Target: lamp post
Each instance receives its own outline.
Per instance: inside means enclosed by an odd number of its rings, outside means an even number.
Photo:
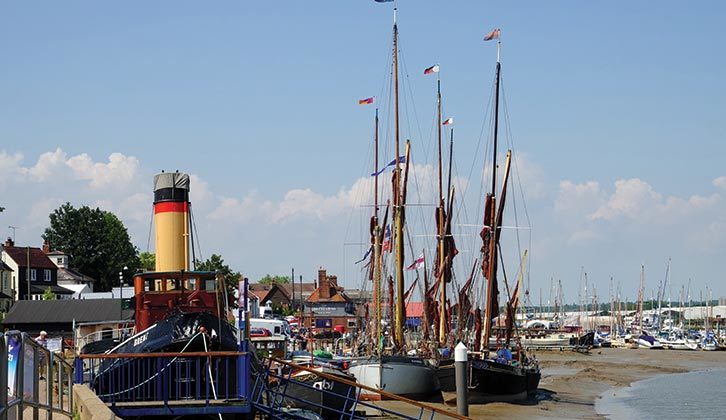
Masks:
[[[124,266],[122,270],[123,271],[119,271],[119,280],[120,288],[121,306],[121,310],[123,310],[123,290],[124,276],[124,272],[128,270],[128,266]]]

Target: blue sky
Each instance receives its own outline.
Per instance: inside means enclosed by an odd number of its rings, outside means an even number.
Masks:
[[[361,241],[366,207],[373,108],[357,106],[356,99],[385,93],[391,41],[392,4],[358,1],[217,2],[213,4],[187,1],[103,3],[80,1],[36,3],[14,1],[0,6],[0,134],[0,192],[7,210],[0,215],[0,228],[16,225],[18,243],[38,243],[49,212],[63,202],[96,205],[119,214],[140,250],[147,250],[152,176],[161,169],[186,171],[194,175],[192,195],[203,254],[220,253],[234,268],[254,278],[269,273],[288,273],[291,267],[309,279],[321,265],[339,276],[346,287],[359,287],[360,274],[352,262],[359,258]],[[494,27],[502,28],[503,83],[512,138],[516,147],[532,229],[530,287],[536,300],[541,287],[546,301],[551,278],[563,280],[567,300],[575,300],[582,265],[605,301],[611,275],[626,296],[635,297],[640,265],[645,264],[649,296],[663,276],[667,259],[672,258],[673,297],[691,277],[694,291],[712,287],[715,296],[726,295],[722,259],[726,252],[726,147],[724,56],[726,6],[714,0],[694,5],[671,1],[654,4],[626,2],[443,2],[403,0],[398,2],[404,78],[404,138],[411,138],[422,184],[429,182],[435,79],[421,75],[423,68],[440,62],[445,113],[456,118],[455,175],[472,187],[484,162],[475,153],[492,88],[495,44],[482,42],[483,35]],[[461,225],[477,223],[477,188],[467,188]],[[415,211],[409,229],[420,236],[428,222]],[[461,253],[457,277],[464,278],[473,254]],[[385,160],[393,158],[388,139]]]

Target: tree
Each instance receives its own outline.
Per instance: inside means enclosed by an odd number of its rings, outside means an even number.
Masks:
[[[139,268],[148,271],[155,271],[155,253],[145,252],[140,252],[139,257],[140,264]]]
[[[267,284],[278,283],[276,284],[289,283],[290,281],[290,277],[288,276],[282,276],[278,275],[272,276],[269,274],[267,274],[258,281],[258,283],[263,284]]]
[[[199,271],[214,271],[221,275],[224,281],[228,295],[230,298],[234,296],[238,286],[238,282],[241,276],[239,272],[234,271],[226,264],[221,256],[213,253],[210,258],[203,262],[195,259],[195,269]],[[236,301],[232,302],[232,307],[237,307],[237,302]]]
[[[56,299],[56,295],[52,292],[50,285],[49,287],[47,287],[42,296],[42,300],[54,300]]]
[[[49,215],[50,225],[42,236],[50,245],[54,249],[60,250],[71,256],[70,263],[71,267],[97,280],[93,288],[98,291],[108,291],[113,286],[118,285],[118,273],[125,265],[131,274],[139,268],[139,260],[136,248],[132,245],[127,230],[123,224],[113,213],[84,206],[77,209],[70,203],[66,203]]]

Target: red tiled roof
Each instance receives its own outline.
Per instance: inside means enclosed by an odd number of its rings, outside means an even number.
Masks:
[[[333,293],[334,288],[331,288],[331,297],[328,299],[324,299],[319,297],[319,290],[317,289],[313,292],[307,300],[309,302],[346,302],[350,300],[344,294],[340,293]]]
[[[57,269],[57,267],[40,248],[31,248],[21,247],[6,247],[2,248],[15,262],[20,267],[27,267],[28,255],[29,254],[30,264],[31,268]]]
[[[250,293],[256,296],[259,300],[259,301],[263,301],[268,294],[270,292],[267,290],[250,290]]]
[[[406,318],[419,318],[423,316],[423,302],[409,302],[406,306]]]
[[[423,317],[423,302],[408,302],[406,305],[406,318],[419,318]],[[389,306],[388,302],[382,302],[380,307],[387,309]]]

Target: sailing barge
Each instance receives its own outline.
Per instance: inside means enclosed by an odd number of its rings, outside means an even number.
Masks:
[[[378,113],[376,109],[376,115],[374,173],[375,180],[374,195],[374,213],[371,219],[371,248],[373,252],[373,276],[375,303],[371,340],[368,349],[368,354],[351,360],[348,372],[355,376],[358,383],[393,394],[413,399],[428,399],[439,395],[440,387],[435,368],[424,359],[408,356],[405,351],[406,346],[404,332],[405,317],[404,264],[404,239],[403,229],[405,220],[406,188],[410,158],[410,143],[406,142],[405,155],[400,156],[398,71],[398,27],[394,10],[392,61],[393,70],[395,131],[395,153],[393,179],[393,251],[395,255],[395,297],[390,304],[395,306],[392,334],[394,343],[392,354],[384,354],[384,327],[381,321],[381,304],[382,290],[381,283],[383,230],[379,224],[378,213],[378,176],[381,172],[378,166]],[[362,397],[370,399],[379,399],[381,394],[362,392]],[[384,224],[388,214],[386,209]]]
[[[469,402],[479,402],[524,399],[530,393],[536,391],[541,377],[538,363],[527,355],[517,340],[512,340],[512,336],[521,287],[521,274],[524,268],[524,263],[520,269],[520,276],[510,298],[506,303],[506,324],[503,336],[497,337],[496,342],[490,343],[493,322],[499,319],[499,291],[497,273],[499,259],[501,232],[512,152],[508,149],[505,163],[500,195],[497,195],[497,152],[501,64],[499,59],[501,46],[499,28],[485,36],[485,40],[497,39],[497,57],[496,70],[491,187],[484,200],[485,207],[484,224],[481,235],[483,242],[481,250],[481,270],[487,282],[484,314],[481,322],[476,322],[474,342],[469,353]],[[444,399],[449,400],[455,398],[456,392],[452,360],[446,360],[439,365],[438,373]],[[477,308],[474,312],[478,318],[480,312]],[[521,261],[526,258],[526,252]]]

